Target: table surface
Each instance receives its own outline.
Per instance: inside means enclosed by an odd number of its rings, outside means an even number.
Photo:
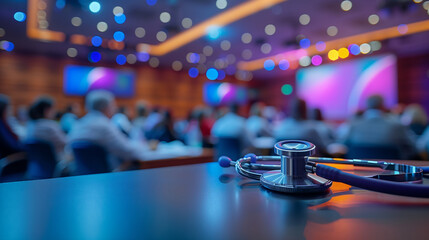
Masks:
[[[233,168],[224,169],[214,163],[192,165],[71,177],[0,184],[0,239],[4,240],[13,239],[172,239],[376,239],[425,239],[429,233],[429,199],[424,199],[396,196],[363,190],[339,183],[334,183],[329,193],[317,196],[290,196],[269,191],[260,186],[259,182],[244,178],[236,174]],[[418,165],[429,165],[427,162],[409,162]],[[429,184],[426,178],[424,184]]]

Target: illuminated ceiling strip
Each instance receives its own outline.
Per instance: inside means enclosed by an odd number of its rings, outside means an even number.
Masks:
[[[207,28],[211,26],[217,26],[221,27],[241,19],[248,16],[279,3],[288,0],[251,0],[219,14],[193,27],[186,31],[180,33],[160,44],[156,45],[151,45],[142,43],[137,45],[137,51],[146,51],[152,55],[161,56],[166,54],[191,42],[203,36],[207,33]]]
[[[27,36],[30,38],[48,41],[51,41],[64,42],[66,37],[64,33],[60,32],[43,29],[38,28],[37,17],[38,8],[38,4],[40,4],[41,0],[28,0],[27,24]]]
[[[397,37],[405,35],[409,35],[422,32],[429,31],[429,20],[422,21],[408,24],[406,24],[408,31],[403,34],[399,33],[397,26],[374,31],[347,37],[325,42],[326,46],[325,51],[318,51],[315,45],[311,45],[308,49],[302,49],[290,51],[279,54],[273,56],[262,58],[250,61],[240,61],[237,66],[239,70],[252,71],[263,69],[265,61],[271,59],[277,64],[283,59],[293,60],[297,60],[304,55],[308,55],[309,56],[317,54],[323,54],[328,52],[329,50],[337,48],[346,47],[352,44],[361,44],[366,42],[375,41],[379,41]]]

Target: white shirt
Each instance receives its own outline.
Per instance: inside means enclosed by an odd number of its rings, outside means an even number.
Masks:
[[[45,119],[40,119],[36,120],[30,121],[27,125],[26,139],[30,139],[41,140],[51,143],[53,145],[57,155],[57,160],[60,161],[64,150],[64,145],[65,147],[67,141],[66,136],[60,127],[58,123],[53,120]]]
[[[222,117],[217,120],[214,124],[211,131],[211,135],[218,138],[236,138],[240,139],[243,149],[250,145],[250,137],[245,127],[246,119],[236,114],[230,112],[226,114]]]
[[[271,131],[269,127],[268,121],[264,118],[259,116],[253,115],[246,120],[246,125],[247,131],[255,137],[259,137],[264,136],[264,137],[271,136]]]
[[[118,159],[111,159],[111,167],[115,168],[119,166],[121,161],[128,160],[140,160],[144,149],[143,147],[130,140],[114,125],[111,122],[105,115],[97,111],[91,111],[82,118],[78,120],[69,135],[69,139],[71,142],[79,140],[85,140],[93,142],[103,147],[112,155]]]

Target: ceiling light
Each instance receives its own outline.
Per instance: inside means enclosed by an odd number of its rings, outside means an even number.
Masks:
[[[171,19],[171,17],[169,13],[167,12],[163,12],[160,14],[160,18],[161,22],[166,23],[168,23]]]
[[[362,54],[366,54],[370,52],[371,50],[371,48],[369,44],[368,43],[364,43],[360,45],[360,50]]]
[[[261,48],[261,52],[265,54],[269,54],[271,52],[272,48],[270,44],[269,43],[266,43],[262,44]]]
[[[304,56],[299,59],[299,63],[302,67],[306,67],[310,65],[311,63],[311,58],[308,56]]]
[[[5,30],[2,28],[0,28],[0,37],[6,36],[5,35]]]
[[[327,34],[330,36],[336,36],[338,32],[338,28],[335,26],[331,26],[327,28]]]
[[[243,43],[247,44],[251,42],[252,40],[252,35],[249,33],[244,33],[243,35],[242,33],[241,39]]]
[[[140,27],[138,27],[135,29],[135,33],[136,37],[141,38],[143,38],[144,37],[146,33],[144,28]]]
[[[97,30],[101,32],[103,32],[107,31],[108,27],[107,23],[105,22],[99,22],[97,25]]]
[[[186,29],[190,28],[191,26],[192,28],[192,20],[189,18],[184,18],[182,21],[182,26]]]
[[[156,35],[157,40],[161,42],[165,41],[167,38],[167,34],[163,31],[159,31]]]
[[[211,56],[213,53],[213,49],[212,47],[207,45],[207,47],[206,45],[203,49],[203,54],[207,56]]]
[[[149,61],[149,65],[154,68],[158,67],[160,62],[158,58],[156,57],[151,57]]]
[[[231,48],[231,44],[230,41],[226,40],[224,40],[220,43],[222,44],[220,45],[222,50],[226,51],[230,49]]]
[[[67,54],[68,56],[73,58],[77,56],[78,52],[76,48],[68,48],[67,50]]]
[[[373,25],[377,24],[379,21],[379,16],[375,14],[373,14],[368,17],[368,22]]]
[[[346,1],[342,1],[341,4],[341,8],[343,11],[347,11],[351,10],[352,6],[352,2],[348,0],[344,0]]]
[[[274,25],[273,24],[270,24],[266,25],[265,29],[265,33],[268,35],[273,35],[276,31],[276,29]]]
[[[100,11],[101,7],[100,3],[95,1],[93,3],[92,1],[89,5],[89,10],[94,13],[98,13]]]
[[[172,63],[172,67],[174,71],[178,71],[182,70],[183,66],[181,62],[177,60]]]
[[[123,8],[119,6],[117,6],[113,8],[113,13],[115,16],[120,15],[122,15],[124,12]]]
[[[126,58],[127,63],[131,64],[135,64],[137,60],[137,59],[136,55],[132,54],[128,54]]]
[[[299,18],[299,20],[300,24],[304,25],[308,25],[310,23],[310,19],[311,20],[309,15],[307,14],[302,14]]]
[[[243,51],[241,55],[243,59],[248,60],[252,58],[252,51],[248,49],[247,49],[243,50]]]
[[[80,26],[82,23],[82,21],[80,17],[73,17],[71,20],[72,25],[76,27]]]
[[[227,1],[225,0],[217,0],[216,3],[216,7],[219,9],[225,9],[227,6]]]

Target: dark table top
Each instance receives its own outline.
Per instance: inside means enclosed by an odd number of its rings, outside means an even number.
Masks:
[[[429,199],[410,198],[377,193],[355,188],[339,183],[334,183],[329,193],[321,196],[290,196],[272,192],[261,187],[258,182],[241,177],[235,173],[233,168],[223,169],[214,163],[132,171],[0,184],[0,239],[4,240],[13,239],[177,239],[376,239],[426,239],[429,234]]]

